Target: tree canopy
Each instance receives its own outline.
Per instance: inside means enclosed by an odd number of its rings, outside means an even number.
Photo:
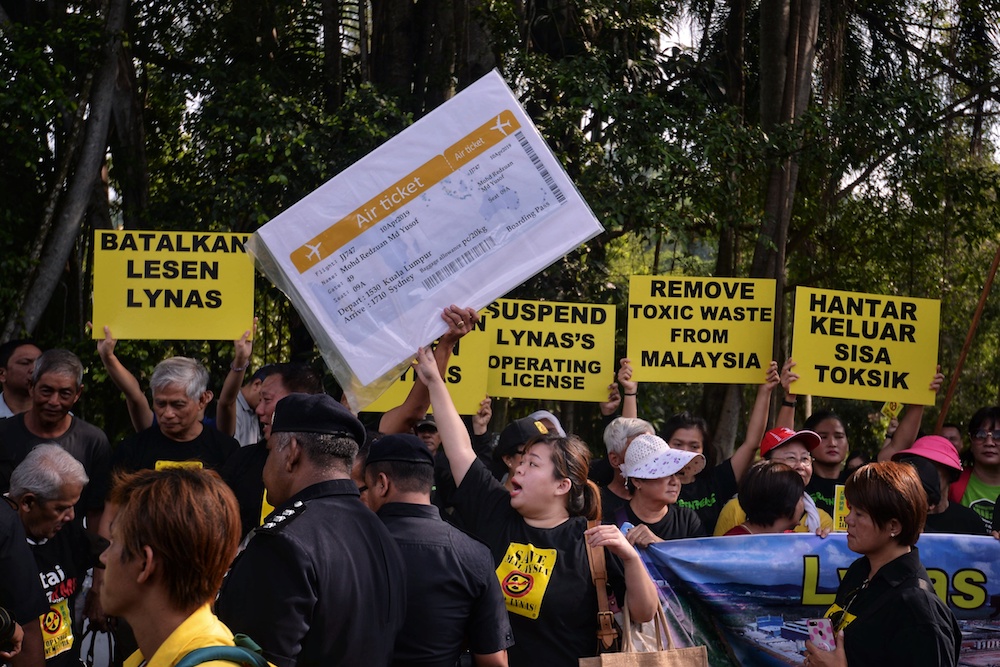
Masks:
[[[791,290],[798,285],[942,299],[940,365],[952,374],[1000,238],[998,115],[1000,108],[1000,2],[992,0],[935,3],[804,0],[704,2],[565,0],[309,0],[36,2],[0,0],[0,73],[7,84],[1,96],[0,299],[4,339],[25,333],[79,351],[100,380],[99,364],[83,329],[89,316],[91,238],[101,228],[252,231],[495,66],[507,79],[607,231],[509,295],[619,304],[623,323],[628,274],[636,273],[776,277],[785,314],[778,321],[775,357],[787,355]],[[950,421],[964,421],[978,406],[1000,402],[999,302],[989,298],[961,378]],[[640,409],[657,421],[684,407],[713,418],[719,447],[731,447],[739,426],[740,387],[664,385],[643,393]],[[312,356],[311,343],[277,289],[257,281],[262,327],[256,361]],[[140,375],[166,353],[188,351],[223,369],[223,345],[135,341],[122,348]],[[876,445],[878,433],[867,420],[872,406],[843,403],[856,444]],[[95,414],[113,395],[105,387],[83,412],[113,431],[125,420],[118,414]],[[592,427],[581,410],[578,430]]]

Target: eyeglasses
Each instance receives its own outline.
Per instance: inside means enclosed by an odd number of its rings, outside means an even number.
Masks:
[[[848,616],[850,608],[860,593],[868,587],[869,580],[865,579],[859,587],[849,593],[845,598],[845,603],[843,608],[828,614],[834,627],[834,632],[839,632],[845,628],[850,622]]]
[[[801,465],[805,467],[812,467],[812,460],[811,456],[800,457],[790,456],[778,458],[776,457],[771,459],[772,461],[784,464],[790,467],[794,467],[797,465]]]
[[[995,442],[1000,442],[1000,430],[993,430],[989,431],[985,430],[980,430],[971,435],[974,439],[983,441],[990,437]]]

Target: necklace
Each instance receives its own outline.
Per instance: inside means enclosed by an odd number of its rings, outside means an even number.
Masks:
[[[755,534],[753,530],[750,527],[747,522],[744,522],[740,525],[750,534]]]

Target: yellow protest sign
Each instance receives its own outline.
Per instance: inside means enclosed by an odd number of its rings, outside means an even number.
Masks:
[[[891,420],[898,417],[902,409],[903,405],[897,401],[886,401],[883,405],[880,411],[887,419]]]
[[[253,325],[254,271],[252,262],[243,247],[248,235],[218,233],[97,230],[94,242],[94,285],[93,338],[104,338],[103,327],[109,326],[114,336],[121,339],[191,339],[222,340],[237,339]]]
[[[937,300],[827,290],[800,287],[796,290],[792,353],[800,379],[792,385],[792,393],[854,399],[932,405],[935,399],[935,392],[928,388],[936,373],[940,304]]]
[[[607,401],[608,387],[614,374],[615,306],[605,305],[501,299],[488,306],[483,319],[490,342],[488,389],[490,395],[518,398],[587,401]]]
[[[487,393],[487,359],[489,355],[489,338],[485,331],[485,322],[481,319],[475,328],[459,340],[454,349],[444,377],[450,395],[457,409],[460,414],[475,414],[479,409],[479,405]],[[416,380],[415,372],[410,368],[384,393],[365,408],[366,412],[385,412],[402,404]]]
[[[839,484],[835,486],[835,500],[834,504],[833,529],[834,532],[847,532],[846,517],[850,510],[847,504],[845,493],[845,485]]]
[[[773,334],[775,287],[773,279],[699,278],[675,276],[631,276],[629,297],[627,356],[631,359],[634,380],[643,382],[760,383],[771,358]]]

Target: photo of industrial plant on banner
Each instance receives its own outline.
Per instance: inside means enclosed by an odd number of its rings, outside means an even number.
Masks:
[[[679,645],[708,645],[712,665],[732,665],[727,653],[744,667],[802,665],[809,632],[806,619],[822,617],[834,602],[841,576],[858,555],[847,548],[847,534],[835,533],[826,538],[803,534],[752,535],[678,540],[649,546],[643,554],[650,572],[660,588],[670,625]],[[990,537],[923,533],[918,541],[919,556],[931,579],[936,593],[947,603],[957,619],[963,636],[959,665],[1000,665],[1000,542]]]

